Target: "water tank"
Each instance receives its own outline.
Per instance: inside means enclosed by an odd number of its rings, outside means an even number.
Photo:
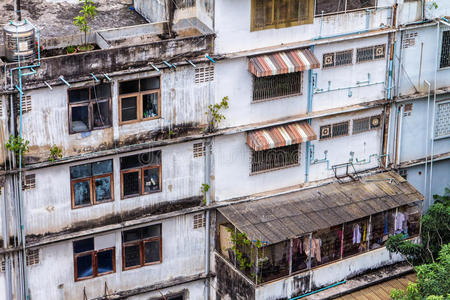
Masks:
[[[14,21],[5,25],[3,28],[4,35],[5,51],[7,61],[13,62],[14,61],[18,61],[19,57],[21,61],[25,60],[29,60],[34,58],[36,54],[35,35],[35,30],[33,26],[24,20],[20,21]]]

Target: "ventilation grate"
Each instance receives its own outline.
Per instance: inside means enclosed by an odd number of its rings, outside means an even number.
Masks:
[[[0,272],[5,272],[6,268],[6,261],[3,257],[0,261]]]
[[[26,113],[31,111],[32,109],[32,101],[31,96],[27,95],[29,96],[24,96],[22,99],[22,113]],[[20,101],[18,98],[16,102],[15,100],[15,106],[16,114],[19,115],[20,113]]]
[[[198,214],[194,215],[194,223],[193,228],[196,229],[203,227],[205,227],[206,223],[205,216],[204,214]]]
[[[25,176],[24,183],[22,187],[23,190],[30,189],[34,189],[36,187],[35,174],[29,174]]]
[[[194,144],[193,145],[193,157],[196,158],[201,157],[205,155],[205,148],[206,150],[204,143],[196,143]]]
[[[36,265],[34,264],[39,264],[40,260],[39,253],[39,249],[28,249],[27,252],[27,266]]]
[[[214,66],[209,66],[205,67],[199,67],[195,69],[195,82],[196,84],[208,82],[214,80]]]

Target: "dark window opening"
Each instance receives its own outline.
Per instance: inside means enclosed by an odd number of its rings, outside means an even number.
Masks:
[[[450,65],[450,30],[448,31],[444,31],[442,37],[441,57],[440,62],[440,68],[449,67]]]
[[[94,251],[94,237],[82,240],[74,241],[73,244],[74,261],[75,281],[91,278],[115,272],[115,248],[111,248]]]
[[[161,228],[160,224],[130,230],[122,232],[123,256],[123,269],[125,270],[162,262]]]
[[[146,119],[150,119],[159,118],[161,109],[160,92],[160,77],[151,77],[142,79],[122,82],[119,85],[119,101],[120,123],[126,123],[145,120]]]
[[[322,14],[346,13],[345,12],[367,8],[374,7],[376,6],[376,0],[316,0],[315,13],[316,17]]]
[[[103,161],[70,167],[71,186],[72,188],[71,192],[72,198],[72,208],[87,206],[113,200],[113,196],[112,187],[113,183],[112,168],[112,160]]]
[[[299,144],[265,150],[259,151],[252,151],[252,157],[251,172],[253,173],[273,169],[299,164]]]
[[[322,63],[323,68],[327,68],[337,66],[351,65],[353,62],[353,49],[349,50],[331,53],[327,53],[323,55],[323,65]]]
[[[161,191],[161,151],[155,151],[153,152],[123,157],[120,159],[121,173],[122,198],[137,196]]]
[[[271,99],[292,96],[295,95],[300,95],[302,92],[302,72],[295,72],[293,73],[261,77],[253,76],[253,99],[254,101]]]
[[[338,123],[337,123],[330,125],[321,126],[320,129],[320,139],[324,139],[328,138],[341,136],[348,135],[349,133],[349,121]]]
[[[91,87],[68,90],[69,106],[69,131],[71,134],[76,133],[90,131],[94,129],[99,129],[111,126],[111,89],[110,84],[102,84]]]

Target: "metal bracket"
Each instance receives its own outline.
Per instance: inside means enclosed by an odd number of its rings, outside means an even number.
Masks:
[[[70,88],[71,88],[71,87],[70,83],[66,81],[62,75],[58,77],[60,78],[59,79],[64,83]]]

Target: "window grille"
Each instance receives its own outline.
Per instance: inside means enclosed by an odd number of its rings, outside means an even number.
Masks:
[[[194,158],[201,157],[205,155],[205,148],[206,150],[204,143],[196,143],[194,144],[193,145],[193,156]]]
[[[197,84],[212,81],[214,80],[214,66],[209,66],[205,67],[199,67],[195,69],[195,83]]]
[[[288,146],[271,149],[260,151],[252,151],[252,155],[251,172],[253,173],[273,169],[279,168],[287,166],[299,164],[300,149],[298,144]]]
[[[355,1],[349,0],[339,0],[341,1],[333,0],[315,0],[315,15],[319,17],[322,13],[325,14],[333,14],[350,12],[356,10],[364,9],[365,8],[376,7],[376,0]]]
[[[193,228],[196,229],[203,227],[205,227],[206,223],[205,215],[203,214],[198,214],[194,215],[194,221]]]
[[[293,73],[262,77],[258,77],[254,76],[253,85],[253,101],[272,99],[290,96],[297,95],[301,94],[302,88],[302,80],[303,72],[295,72]]]
[[[27,95],[29,96],[23,96],[22,99],[22,113],[26,113],[31,111],[32,109],[32,107],[31,96]],[[15,106],[16,114],[19,115],[20,113],[20,100],[18,97],[17,100],[15,102]]]
[[[386,45],[382,44],[384,45],[379,45],[361,48],[357,49],[356,57],[356,61],[357,63],[369,61],[379,59],[381,59],[385,57],[385,52]]]
[[[436,137],[440,137],[449,136],[450,134],[450,101],[444,103],[438,104],[436,120],[435,119],[436,124],[435,129],[435,135]]]
[[[0,101],[0,118],[3,118],[3,102],[1,98]]]
[[[28,189],[34,189],[36,187],[35,174],[27,174],[29,175],[25,175],[24,182],[23,186],[22,187],[23,190]]]
[[[320,127],[320,139],[335,137],[346,135],[348,134],[349,125],[349,121],[345,121],[347,122],[336,123],[331,125],[325,125]]]
[[[6,262],[5,258],[2,258],[0,261],[0,272],[5,272],[6,268]]]
[[[323,55],[323,68],[326,68],[336,66],[351,65],[353,61],[353,49],[342,51],[341,51],[333,53],[327,53]]]
[[[450,66],[450,30],[448,31],[444,31],[442,37],[442,42],[441,55],[440,66],[441,68],[448,67]]]
[[[403,41],[402,46],[404,49],[409,48],[415,46],[416,40],[417,35],[418,37],[418,33],[416,32],[413,32],[409,33],[405,33]]]
[[[366,118],[365,118],[353,120],[353,129],[352,133],[354,134],[367,131],[370,130],[370,118],[368,117]]]
[[[26,253],[27,257],[27,266],[36,265],[34,264],[39,264],[40,260],[39,251],[39,249],[28,249]]]

